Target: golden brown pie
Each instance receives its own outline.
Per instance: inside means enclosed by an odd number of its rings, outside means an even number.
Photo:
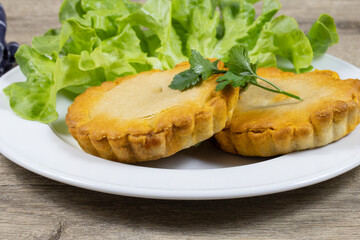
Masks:
[[[189,63],[185,62],[172,69],[165,71],[155,70],[121,78],[113,82],[104,82],[101,86],[89,88],[83,94],[78,96],[69,108],[66,118],[66,123],[72,136],[76,139],[83,150],[91,154],[112,160],[129,163],[156,159],[172,155],[178,151],[192,146],[212,136],[224,128],[227,122],[231,119],[234,107],[238,101],[239,90],[230,87],[215,93],[216,80],[219,75],[214,75],[199,85],[182,92],[177,90],[173,90],[168,87],[174,76],[190,67]]]
[[[337,73],[327,70],[311,72],[297,75],[292,73],[284,72],[275,68],[263,68],[258,70],[258,75],[264,77],[277,85],[282,89],[302,97],[305,101],[299,101],[285,96],[262,90],[261,88],[251,86],[248,90],[241,93],[238,103],[234,111],[233,118],[222,131],[214,136],[224,151],[247,156],[274,156],[300,150],[313,148],[325,145],[341,138],[351,132],[360,123],[360,81],[352,79],[341,80]]]

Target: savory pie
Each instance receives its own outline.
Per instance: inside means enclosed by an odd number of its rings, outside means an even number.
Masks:
[[[157,159],[171,155],[181,150],[192,146],[212,136],[224,128],[226,123],[230,120],[239,95],[239,89],[228,87],[221,91],[215,92],[216,80],[220,75],[215,75],[200,84],[185,91],[172,90],[168,87],[175,75],[189,68],[189,63],[185,62],[178,65],[173,69],[165,71],[155,70],[121,78],[113,82],[105,82],[100,86],[90,88],[76,98],[73,104],[69,107],[66,122],[72,135],[76,139],[83,150],[91,154],[104,158],[117,161],[130,163]]]
[[[296,74],[285,72],[275,68],[263,68],[258,70],[258,75],[263,77],[279,86],[283,90],[297,95],[305,100],[299,101],[286,96],[269,92],[257,87],[251,86],[241,94],[233,115],[232,119],[222,131],[214,136],[224,151],[247,156],[272,156],[289,153],[295,151],[322,146],[339,139],[351,132],[360,123],[360,81],[352,79],[341,80],[337,73],[327,70],[317,70],[308,73]]]

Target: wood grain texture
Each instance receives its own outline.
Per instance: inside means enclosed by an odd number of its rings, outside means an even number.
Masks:
[[[110,195],[81,189],[55,182],[32,173],[16,165],[0,154],[0,239],[360,239],[360,167],[332,180],[302,189],[272,195],[242,199],[210,201],[171,201],[142,199]],[[283,0],[281,13],[295,17],[303,29],[307,30],[320,13],[326,12],[335,17],[340,35],[340,43],[329,50],[330,53],[360,67],[360,19],[358,13],[360,9],[360,0],[338,0]],[[40,35],[50,28],[58,27],[57,15],[61,0],[5,0],[1,1],[7,11],[9,27],[7,41],[16,41],[29,44],[33,36]]]

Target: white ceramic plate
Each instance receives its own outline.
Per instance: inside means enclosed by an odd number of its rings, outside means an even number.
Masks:
[[[10,109],[7,98],[1,90],[0,97],[0,152],[14,162],[25,168],[48,178],[72,185],[92,190],[115,194],[148,198],[171,199],[220,199],[246,197],[274,193],[299,188],[320,182],[334,177],[352,169],[360,164],[360,127],[345,138],[321,148],[294,153],[274,158],[245,158],[224,153],[215,147],[211,141],[204,142],[199,147],[185,150],[169,158],[145,163],[140,165],[130,165],[113,162],[92,156],[82,151],[68,133],[64,120],[67,106],[72,102],[63,96],[59,96],[58,107],[60,118],[54,123],[47,125],[22,119],[13,113]],[[319,69],[330,69],[338,72],[342,78],[360,78],[360,69],[330,55],[326,55],[314,61],[314,66]],[[13,82],[26,80],[18,68],[15,68],[0,79],[0,90]]]

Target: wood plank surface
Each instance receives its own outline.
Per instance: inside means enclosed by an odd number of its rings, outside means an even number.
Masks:
[[[41,177],[18,166],[0,154],[0,239],[139,239],[360,239],[360,167],[334,179],[312,186],[288,192],[252,198],[210,201],[174,201],[143,199],[111,195],[86,190],[70,186]],[[360,1],[356,0],[301,0],[282,0],[283,7],[280,13],[295,17],[303,29],[307,30],[320,13],[327,12],[335,18],[340,36],[340,43],[330,49],[329,53],[360,67]],[[8,17],[7,40],[29,44],[34,36],[43,34],[47,29],[59,27],[57,16],[61,0],[1,0]]]

